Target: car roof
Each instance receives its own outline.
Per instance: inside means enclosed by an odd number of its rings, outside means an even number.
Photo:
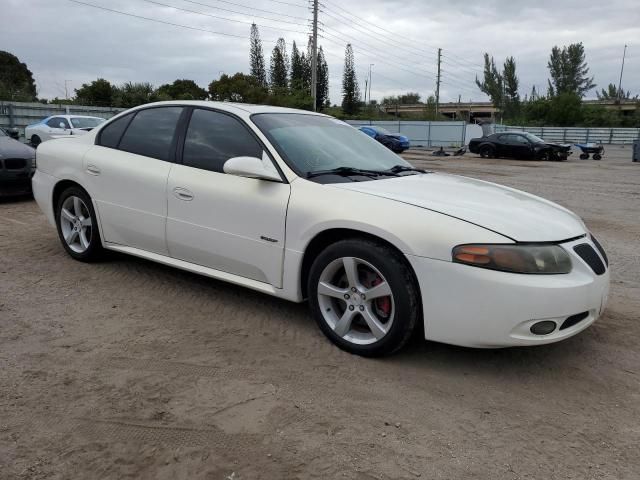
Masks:
[[[249,114],[260,113],[295,113],[317,115],[325,116],[325,115],[311,111],[274,106],[232,102],[209,101],[195,100],[177,100],[173,101],[167,101],[150,103],[134,108],[138,109],[156,106],[169,106],[173,105],[178,106],[197,106],[209,108],[215,108],[224,111]]]

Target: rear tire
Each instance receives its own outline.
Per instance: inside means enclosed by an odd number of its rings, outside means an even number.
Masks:
[[[579,157],[581,160],[585,160],[589,159],[589,154],[585,153],[581,153]]]
[[[310,309],[320,329],[338,347],[350,353],[368,357],[389,355],[403,347],[410,338],[420,314],[419,292],[412,273],[402,255],[390,248],[370,240],[354,238],[340,241],[328,247],[320,253],[313,263],[307,280]]]
[[[55,215],[58,234],[64,248],[71,257],[82,262],[91,262],[99,260],[103,253],[96,215],[89,195],[81,188],[74,186],[63,191],[56,206]]]
[[[482,158],[495,158],[495,152],[494,148],[488,145],[487,145],[480,147],[479,153]]]

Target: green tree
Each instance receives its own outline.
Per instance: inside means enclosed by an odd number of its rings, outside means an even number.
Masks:
[[[421,97],[419,93],[415,92],[410,92],[397,96],[391,96],[383,98],[381,103],[387,105],[392,105],[399,104],[403,105],[410,104],[417,104],[421,103]],[[435,96],[434,99],[435,102]]]
[[[322,110],[328,106],[329,106],[329,74],[328,65],[325,58],[322,46],[319,46],[317,54],[317,77],[316,100],[318,110]]]
[[[627,100],[631,99],[631,92],[623,89],[618,89],[614,84],[610,83],[605,91],[604,87],[600,92],[596,91],[597,98],[601,100]],[[638,99],[637,94],[633,99]]]
[[[345,51],[345,56],[342,89],[343,98],[342,103],[342,109],[345,115],[357,115],[360,110],[360,93],[355,70],[355,62],[351,44],[347,44]]]
[[[154,88],[150,83],[144,82],[138,83],[128,82],[118,87],[117,87],[113,97],[115,106],[121,108],[131,108],[140,105],[156,101],[159,99]]]
[[[559,95],[564,93],[573,94],[583,98],[587,92],[596,86],[593,82],[594,77],[589,77],[589,71],[584,48],[582,42],[565,46],[561,49],[557,46],[553,47],[548,64],[551,78],[548,82],[549,96]]]
[[[504,86],[504,96],[503,100],[504,104],[504,115],[508,118],[514,118],[518,116],[520,112],[520,108],[521,100],[519,92],[519,80],[516,73],[516,65],[514,57],[510,57],[505,60],[502,77]]]
[[[268,85],[265,63],[261,41],[257,25],[255,23],[251,25],[250,38],[250,74],[257,80],[258,85],[266,88]]]
[[[282,95],[288,93],[288,80],[289,62],[286,50],[286,44],[284,38],[279,38],[272,52],[270,66],[270,84],[271,90],[274,95]]]
[[[171,84],[164,84],[158,88],[157,93],[160,98],[170,100],[206,100],[208,95],[206,90],[198,86],[193,80],[183,79],[177,79]]]
[[[267,100],[268,96],[267,88],[263,86],[257,78],[252,75],[248,75],[241,73],[237,73],[232,76],[224,74],[217,80],[212,82],[209,86],[209,92],[212,100],[262,104]]]
[[[104,106],[113,106],[114,102],[114,96],[117,90],[117,88],[108,81],[102,78],[97,79],[88,84],[82,84],[81,88],[75,90],[75,98],[74,102],[81,105]]]
[[[295,40],[292,45],[291,62],[291,66],[290,85],[292,90],[299,91],[309,91],[308,84],[306,77],[306,59],[304,53],[302,53],[298,50]]]
[[[503,75],[498,70],[494,58],[485,53],[484,56],[484,61],[483,80],[482,82],[476,77],[475,81],[478,88],[490,98],[494,107],[501,108],[503,104]]]
[[[34,81],[32,72],[28,69],[26,64],[21,62],[15,55],[5,51],[0,51],[0,100],[25,101],[35,101],[37,96],[36,86]]]

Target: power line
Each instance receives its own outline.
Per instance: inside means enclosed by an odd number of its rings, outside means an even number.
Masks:
[[[374,55],[374,57],[378,62],[387,64],[395,67],[417,76],[428,78],[435,82],[434,77],[425,73],[415,71],[413,66],[392,60],[382,60],[378,57],[378,53],[362,47],[352,42],[346,42],[351,44],[354,50],[359,50],[366,53],[364,55]],[[341,42],[345,40],[324,30],[323,29],[323,38],[337,45],[342,46]],[[338,40],[339,41],[334,40],[325,36],[324,35],[328,35]]]
[[[402,43],[372,31],[365,27],[361,27],[357,22],[344,20],[331,14],[329,9],[324,9],[323,13],[337,22],[362,33],[369,35],[377,35],[381,38],[371,38],[381,43],[390,42],[400,48],[412,55],[423,58],[427,58],[423,51],[409,47]],[[410,50],[416,50],[414,52]]]
[[[250,25],[254,23],[247,21],[228,18],[202,12],[187,9],[159,2],[155,0],[140,0],[142,1],[164,7],[171,8],[189,13],[208,17],[222,20],[232,22],[246,24]],[[281,27],[277,27],[255,24],[263,28],[289,32],[305,34],[306,32]],[[301,25],[294,22],[290,22],[285,20],[280,21],[276,20],[266,19],[273,21],[297,25]],[[265,17],[256,17],[265,19]]]
[[[376,34],[385,38],[385,40],[405,45],[405,48],[409,48],[417,51],[423,55],[422,51],[412,45],[400,42],[396,39],[401,38],[413,44],[416,43],[416,40],[402,35],[395,31],[388,30],[372,22],[363,19],[345,9],[329,0],[324,0],[324,2],[333,6],[352,18],[348,19],[349,22],[362,26],[367,29],[368,35]],[[448,58],[458,58],[460,62],[465,62],[471,65],[477,66],[476,64],[458,55],[450,54]],[[430,45],[420,41],[420,45],[428,48],[436,52],[440,47]],[[384,34],[370,31],[370,27],[374,27],[386,33]],[[325,4],[326,10],[329,10]]]
[[[225,0],[214,0],[228,4],[251,10],[275,15],[282,16],[304,21],[306,22],[308,19],[306,18],[294,16],[278,12],[256,8],[252,6],[248,6],[236,3]],[[221,7],[216,6],[209,4],[196,1],[188,0],[184,0],[185,2],[199,5],[214,9],[226,11],[232,13],[255,16],[255,15],[244,12],[239,12]],[[263,17],[256,17],[269,20],[278,21],[274,19]],[[288,23],[295,23],[293,22],[285,22]]]
[[[126,16],[171,26],[188,29],[190,30],[203,32],[215,35],[218,35],[246,40],[247,39],[246,35],[239,35],[205,29],[203,28],[190,26],[166,21],[126,12],[96,5],[78,0],[67,0],[70,2],[94,8],[101,10]],[[276,43],[276,39],[267,39],[264,41]]]

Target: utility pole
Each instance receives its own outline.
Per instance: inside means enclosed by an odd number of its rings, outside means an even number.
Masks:
[[[368,94],[369,103],[371,103],[371,93],[372,75],[372,66],[375,66],[375,64],[369,64],[369,96]]]
[[[627,46],[625,43],[622,61],[620,76],[618,90],[618,102],[621,103],[622,97],[622,90],[621,92],[622,86],[622,80],[624,67],[626,52]]]
[[[442,49],[438,47],[437,75],[436,92],[436,101],[435,110],[436,118],[438,117],[439,111],[440,88],[441,78],[441,57]]]
[[[368,81],[368,77],[366,77],[365,80],[364,96],[364,100],[365,106],[367,103],[367,97]]]
[[[68,89],[67,85],[72,81],[70,80],[64,80],[65,94],[65,99],[68,100],[69,98],[68,93]]]
[[[318,0],[313,0],[313,22],[312,45],[312,59],[311,63],[312,71],[311,85],[313,102],[313,111],[317,111],[317,38],[318,16]]]

